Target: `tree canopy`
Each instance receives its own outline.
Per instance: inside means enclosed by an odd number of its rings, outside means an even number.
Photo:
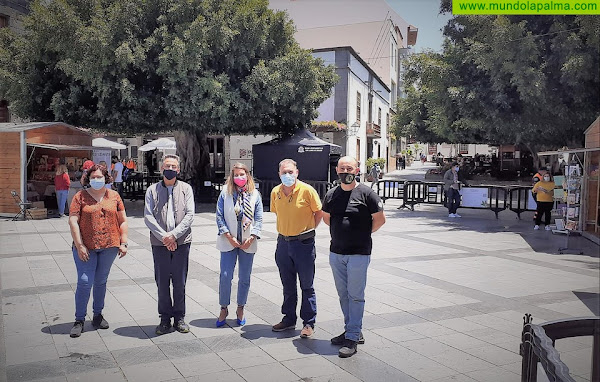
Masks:
[[[406,69],[405,86],[406,97],[398,101],[398,114],[392,123],[397,135],[408,135],[425,142],[512,144],[524,144],[534,152],[544,147],[579,146],[583,143],[583,132],[600,113],[600,65],[599,58],[600,18],[591,16],[468,16],[454,16],[444,28],[445,41],[443,53],[429,52],[411,55],[403,63]],[[442,0],[441,12],[450,12],[450,0]]]
[[[209,133],[288,134],[315,118],[318,106],[328,97],[336,79],[334,69],[298,46],[293,37],[294,27],[286,14],[268,9],[268,0],[92,0],[33,1],[30,14],[25,20],[25,34],[17,37],[5,28],[0,33],[0,97],[6,98],[17,115],[33,120],[59,120],[112,133],[154,133],[168,131],[181,131],[199,139]]]

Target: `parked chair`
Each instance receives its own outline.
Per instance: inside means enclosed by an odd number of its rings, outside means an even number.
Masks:
[[[28,210],[32,207],[32,202],[26,201],[22,201],[22,200],[19,195],[14,189],[10,192],[14,199],[16,204],[19,206],[20,210],[18,214],[12,219],[13,221],[18,220],[21,215],[23,216],[23,220],[27,220],[27,214],[32,220],[34,216],[32,216],[30,211]]]

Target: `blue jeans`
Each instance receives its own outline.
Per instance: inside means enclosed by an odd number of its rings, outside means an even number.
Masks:
[[[362,327],[362,322],[364,311],[365,302],[364,298],[367,276],[367,271],[370,261],[370,255],[341,255],[330,252],[329,260],[342,311],[344,316],[345,330],[345,338],[357,342],[359,338]]]
[[[297,278],[299,279],[302,296],[300,315],[303,321],[303,325],[309,325],[314,327],[316,319],[316,296],[313,285],[315,270],[315,261],[316,255],[314,238],[300,240],[286,241],[280,236],[278,236],[275,257],[283,287],[283,291],[284,299],[281,311],[284,316],[282,322],[288,325],[295,325],[297,320],[296,308],[298,299],[297,288]]]
[[[227,306],[230,304],[231,286],[236,262],[239,258],[238,282],[237,299],[237,305],[243,306],[246,304],[250,286],[251,276],[254,254],[246,252],[238,248],[235,248],[231,251],[225,252],[221,252],[220,265],[219,294],[219,302],[221,306]]]
[[[461,196],[458,190],[451,188],[446,192],[447,196],[447,205],[449,213],[450,214],[456,213],[460,205]]]
[[[85,262],[80,259],[78,255],[77,249],[73,247],[72,251],[78,275],[77,288],[75,294],[75,319],[79,321],[84,321],[87,313],[87,306],[89,299],[91,290],[93,285],[93,315],[101,314],[104,306],[107,279],[112,265],[117,255],[118,251],[118,247],[113,247],[95,250],[89,250],[89,260]]]
[[[190,243],[179,245],[174,252],[169,251],[165,246],[152,246],[152,250],[154,262],[155,279],[158,287],[158,312],[162,322],[170,322],[171,318],[175,318],[175,323],[179,320],[185,318],[185,286],[187,278],[189,259]],[[171,298],[171,281],[173,286],[173,298]]]
[[[68,190],[57,190],[56,193],[57,202],[59,215],[63,215],[65,210],[66,204],[67,204]]]

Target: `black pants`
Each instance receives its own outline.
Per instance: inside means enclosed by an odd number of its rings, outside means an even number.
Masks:
[[[180,319],[185,318],[185,286],[187,278],[189,259],[190,244],[179,245],[174,252],[169,251],[165,246],[152,246],[152,250],[154,261],[155,278],[158,289],[158,312],[162,322],[168,322],[171,318],[175,318],[175,323]],[[171,280],[173,285],[173,298],[171,298]]]
[[[446,193],[447,197],[447,201],[446,201],[449,213],[449,214],[453,214],[456,213],[460,205],[460,199],[461,197],[459,191],[453,188],[449,188]]]
[[[537,201],[537,206],[535,222],[536,225],[540,225],[542,219],[542,215],[546,215],[544,217],[544,223],[546,226],[551,224],[551,211],[553,207],[553,202],[547,202]]]

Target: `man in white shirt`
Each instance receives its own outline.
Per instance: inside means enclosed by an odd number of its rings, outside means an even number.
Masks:
[[[123,196],[123,181],[122,176],[124,167],[120,160],[119,160],[117,156],[113,156],[112,159],[113,167],[112,172],[112,176],[114,180],[114,185],[116,189],[121,197]]]

